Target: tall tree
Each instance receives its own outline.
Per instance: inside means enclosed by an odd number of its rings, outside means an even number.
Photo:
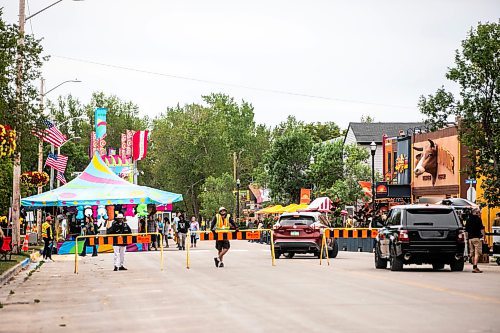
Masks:
[[[315,145],[312,152],[313,162],[310,166],[310,174],[311,180],[315,188],[315,193],[324,193],[327,189],[331,188],[336,181],[343,178],[344,174],[343,152],[344,148],[342,140],[336,140],[338,141],[320,143]]]
[[[467,38],[463,41],[461,50],[457,50],[455,56],[455,65],[449,69],[446,75],[447,79],[457,83],[460,91],[458,97],[443,88],[438,89],[435,94],[420,98],[419,107],[422,113],[428,117],[427,121],[434,128],[441,128],[454,118],[459,121],[459,134],[460,140],[468,149],[469,153],[468,157],[471,164],[467,171],[471,177],[483,177],[484,203],[493,206],[500,206],[500,42],[500,20],[499,23],[493,23],[479,24],[476,28],[469,31]]]
[[[201,208],[200,213],[205,219],[211,218],[214,214],[218,212],[219,207],[223,206],[231,213],[234,209],[234,204],[235,196],[233,193],[234,184],[232,175],[228,173],[225,173],[218,177],[209,176],[203,184],[203,190],[200,195]]]
[[[23,151],[30,147],[25,144],[29,141],[24,139],[30,135],[31,130],[39,124],[40,109],[37,102],[38,92],[33,83],[41,75],[40,70],[43,59],[41,55],[42,49],[40,41],[29,35],[24,35],[24,12],[20,16],[21,26],[9,25],[5,23],[1,17],[2,13],[0,8],[0,123],[10,125],[16,132],[18,145],[13,157],[13,176],[12,181],[13,195],[13,212],[12,216],[13,228],[13,248],[15,253],[20,251],[19,205],[20,187],[21,158]]]
[[[308,178],[308,169],[313,145],[313,141],[310,135],[302,126],[298,126],[290,117],[286,123],[280,125],[275,133],[284,133],[276,136],[266,157],[266,168],[268,175],[268,184],[273,200],[283,203],[289,203],[298,202],[300,198],[300,189],[311,185]]]

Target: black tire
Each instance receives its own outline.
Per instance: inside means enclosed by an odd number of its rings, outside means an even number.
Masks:
[[[391,271],[402,271],[403,269],[403,264],[404,266],[403,259],[400,257],[396,256],[392,256],[391,259]]]
[[[462,271],[464,270],[464,266],[465,262],[464,262],[463,258],[458,259],[458,260],[454,258],[450,264],[450,267],[451,271]]]
[[[280,258],[282,253],[279,251],[275,250],[275,259],[279,259]]]
[[[444,269],[444,267],[445,265],[441,263],[433,263],[432,266],[435,271]]]
[[[496,259],[497,266],[498,265],[500,265],[500,257]]]
[[[333,245],[332,250],[329,250],[328,254],[330,259],[331,257],[332,259],[337,257],[339,250],[338,244],[336,239],[333,240]]]
[[[289,252],[285,254],[285,257],[288,259],[292,259],[294,257],[295,253],[293,252]]]
[[[381,258],[380,255],[379,249],[377,246],[375,249],[375,265],[376,269],[386,269],[388,260],[386,259]]]

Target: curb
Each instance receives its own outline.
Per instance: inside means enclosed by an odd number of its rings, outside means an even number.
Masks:
[[[8,270],[0,276],[0,287],[1,287],[13,277],[17,275],[18,273],[29,265],[31,261],[30,258],[27,258],[22,261],[10,269]]]

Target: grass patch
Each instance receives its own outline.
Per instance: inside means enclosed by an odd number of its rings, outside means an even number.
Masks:
[[[29,254],[23,254],[25,253],[19,255],[15,255],[13,254],[10,261],[0,261],[0,274],[2,274],[9,269],[13,267],[20,262],[27,258],[29,258]]]

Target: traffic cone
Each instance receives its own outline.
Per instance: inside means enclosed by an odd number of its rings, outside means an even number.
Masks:
[[[29,246],[28,235],[25,235],[25,238],[22,246],[22,250],[23,252],[27,252],[29,250]]]

